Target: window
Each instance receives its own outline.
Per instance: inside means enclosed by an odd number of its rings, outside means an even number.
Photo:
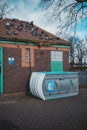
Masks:
[[[30,50],[28,49],[26,49],[25,56],[26,63],[28,63],[30,58]]]
[[[61,51],[51,51],[51,61],[63,61],[63,52]]]
[[[22,67],[31,67],[29,66],[34,67],[35,66],[34,59],[34,48],[31,47],[30,49],[29,45],[27,48],[23,47],[21,53],[22,63]],[[28,49],[28,47],[29,47],[29,48]]]

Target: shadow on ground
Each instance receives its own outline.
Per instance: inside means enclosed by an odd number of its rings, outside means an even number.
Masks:
[[[19,130],[19,128],[10,121],[6,120],[0,120],[0,130]]]
[[[78,130],[87,130],[87,122],[81,124],[75,129]]]

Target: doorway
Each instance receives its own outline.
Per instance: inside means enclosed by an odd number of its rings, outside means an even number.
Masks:
[[[61,51],[51,51],[51,71],[63,71],[63,52]]]

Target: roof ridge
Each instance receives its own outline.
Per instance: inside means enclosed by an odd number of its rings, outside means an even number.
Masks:
[[[4,21],[5,20],[9,18],[3,18],[5,19],[1,19],[0,22]]]

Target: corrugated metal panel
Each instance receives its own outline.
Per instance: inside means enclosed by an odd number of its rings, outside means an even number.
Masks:
[[[72,72],[58,72],[60,73],[56,72],[33,72],[31,76],[29,87],[30,87],[30,90],[32,94],[33,95],[44,100],[51,99],[66,97],[78,95],[79,91],[79,86],[78,73]]]

